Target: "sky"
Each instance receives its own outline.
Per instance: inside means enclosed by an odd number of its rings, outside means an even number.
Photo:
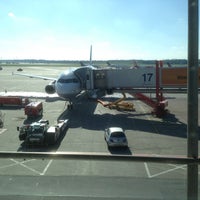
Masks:
[[[89,60],[90,44],[93,48],[93,52],[92,56],[93,60],[109,60],[132,59],[154,60],[171,59],[187,59],[188,16],[187,9],[188,0],[90,0],[0,0],[0,59],[39,59],[62,60]]]

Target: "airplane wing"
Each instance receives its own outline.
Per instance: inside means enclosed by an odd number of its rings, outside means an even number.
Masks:
[[[36,78],[46,80],[53,80],[54,81],[58,79],[56,78],[48,77],[36,75],[33,75],[21,73],[16,73],[12,72],[12,76],[13,75],[25,76],[31,78]]]

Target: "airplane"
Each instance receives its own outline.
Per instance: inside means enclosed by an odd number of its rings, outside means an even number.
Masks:
[[[78,97],[86,93],[91,97],[104,96],[107,91],[108,95],[112,90],[105,91],[101,91],[101,89],[93,89],[89,84],[93,81],[90,81],[90,76],[89,76],[93,69],[97,69],[92,65],[92,45],[90,48],[90,60],[89,65],[84,65],[84,66],[66,70],[66,71],[62,72],[58,78],[47,77],[43,76],[33,75],[21,73],[13,73],[13,75],[17,75],[24,76],[32,78],[37,78],[51,81],[45,88],[46,93],[51,94],[57,93],[57,95],[65,100],[69,101],[68,109],[72,109],[75,102],[78,101]],[[187,73],[186,68],[167,68],[162,68],[162,76],[161,78],[163,87],[167,87],[174,86],[182,87],[186,85],[186,77]],[[152,77],[156,77],[154,67],[147,67],[143,68],[136,66],[136,62],[133,68],[129,68],[129,70],[134,69],[139,69],[130,73],[135,76],[135,79],[131,80],[133,85],[137,87],[138,83],[142,88],[144,86],[144,82],[146,83],[155,85],[155,78],[153,79]],[[123,85],[122,90],[127,87],[126,82],[121,85]],[[148,91],[145,86],[143,89],[144,92]],[[135,83],[139,78],[140,76],[140,82]],[[120,89],[119,86],[116,86],[117,89]],[[122,79],[124,77],[121,77],[121,81]],[[112,82],[113,84],[116,82]],[[125,72],[126,74],[126,69]],[[98,75],[98,70],[97,73]]]
[[[83,90],[83,83],[81,82],[81,78],[80,74],[76,73],[78,70],[84,72],[82,71],[87,72],[87,70],[91,69],[95,69],[94,68],[92,65],[92,45],[90,48],[90,60],[89,65],[81,67],[78,67],[71,69],[66,70],[60,74],[58,78],[47,77],[45,76],[33,75],[21,73],[14,73],[13,71],[12,75],[17,75],[24,76],[32,78],[36,78],[46,80],[50,80],[51,82],[47,85],[45,87],[45,92],[48,94],[52,94],[57,93],[58,96],[65,100],[68,100],[69,102],[68,108],[71,109],[73,108],[73,103],[77,97]]]
[[[128,68],[128,66],[127,65],[123,65],[113,64],[108,61],[106,62],[109,67],[116,68]],[[135,69],[139,68],[139,67],[136,61],[134,59],[133,61],[133,65],[129,68]]]

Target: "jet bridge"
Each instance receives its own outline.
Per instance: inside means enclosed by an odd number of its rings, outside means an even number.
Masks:
[[[86,90],[90,93],[94,95],[96,91],[96,96],[98,96],[97,92],[102,93],[110,93],[115,90],[120,91],[130,91],[137,98],[143,101],[154,109],[154,113],[158,116],[162,116],[166,112],[165,108],[167,105],[167,101],[163,98],[162,88],[173,89],[178,89],[183,88],[187,86],[187,68],[163,68],[163,63],[160,61],[156,61],[156,67],[144,67],[124,69],[96,69],[92,67],[86,67],[80,68],[74,72],[80,80],[82,89]],[[156,100],[150,98],[138,92],[147,91],[153,91],[154,89],[156,96]],[[199,79],[199,86],[200,84],[200,77]],[[200,68],[199,73],[200,75]]]
[[[106,90],[119,89],[123,89],[144,88],[151,88],[151,87],[155,88],[156,84],[156,68],[154,67],[126,69],[96,69],[87,67],[83,67],[76,70],[75,71],[76,76],[78,77],[81,83],[81,88],[84,89],[88,90],[101,89]]]
[[[156,116],[160,117],[164,116],[167,110],[165,108],[169,103],[163,97],[161,86],[161,74],[163,66],[163,62],[156,62],[156,67],[150,67],[123,69],[96,69],[91,71],[88,75],[90,84],[87,84],[91,87],[87,89],[98,89],[106,91],[119,90],[125,91],[126,90],[132,91],[137,90],[143,89],[142,90],[146,89],[147,90],[151,88],[155,90],[156,96],[156,100],[151,99],[143,94],[137,92],[134,96],[153,108],[153,112]]]
[[[97,69],[93,70],[93,75],[92,73],[93,79],[92,83],[93,85],[92,89],[100,89],[109,90],[122,89],[122,90],[126,89],[147,88],[155,88],[156,86],[156,68],[154,67],[149,67],[147,68],[140,68],[134,69],[136,68],[130,69]]]

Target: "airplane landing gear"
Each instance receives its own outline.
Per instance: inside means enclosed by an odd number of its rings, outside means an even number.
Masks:
[[[72,110],[73,109],[73,105],[71,104],[70,104],[67,106],[68,110]]]
[[[68,105],[66,100],[65,105],[65,109],[67,105],[67,110],[73,110],[73,105],[71,101],[70,100]]]
[[[71,100],[72,99],[69,99],[69,103],[67,107],[69,111],[70,110],[73,110],[73,104]]]

